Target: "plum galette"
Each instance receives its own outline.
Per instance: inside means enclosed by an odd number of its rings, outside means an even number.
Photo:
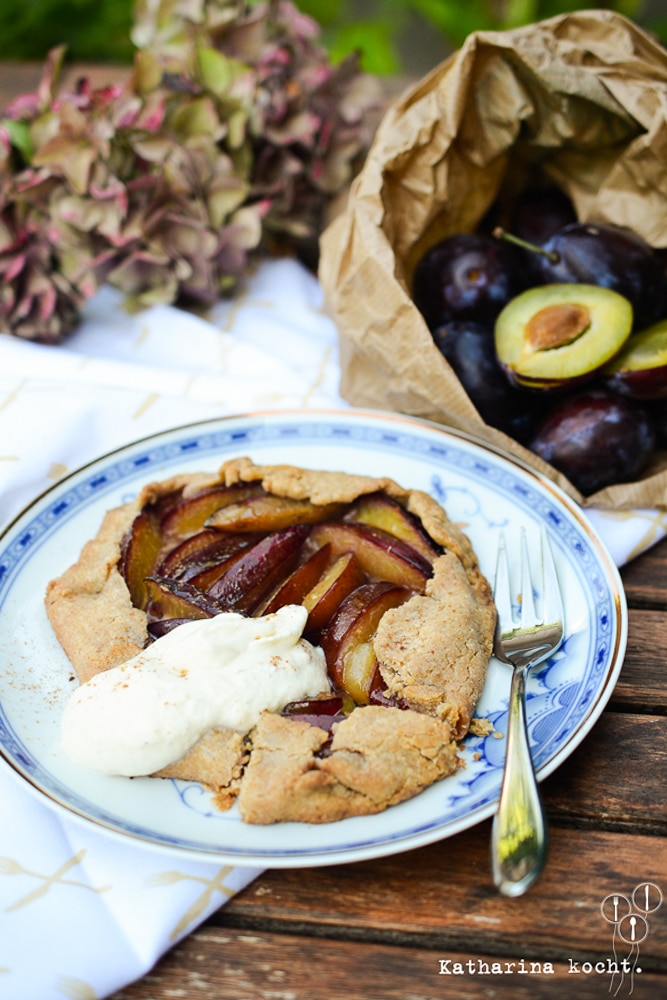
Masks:
[[[108,773],[161,775],[199,781],[211,788],[220,809],[237,802],[241,817],[252,824],[285,821],[325,822],[379,811],[412,796],[458,767],[457,742],[466,734],[484,683],[493,641],[495,613],[491,592],[467,537],[428,493],[404,489],[391,479],[278,465],[262,466],[244,457],[228,461],[215,474],[185,474],[146,486],[135,500],[109,512],[75,564],[47,586],[47,616],[81,683],[67,704],[63,726],[64,749],[79,763]]]

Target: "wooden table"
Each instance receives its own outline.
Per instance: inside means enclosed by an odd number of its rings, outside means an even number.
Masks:
[[[490,822],[434,845],[379,860],[315,869],[266,871],[163,958],[149,975],[115,995],[114,1000],[340,1000],[437,1000],[451,996],[473,1000],[494,997],[503,989],[514,998],[562,998],[569,987],[578,999],[632,995],[638,1000],[667,997],[667,556],[666,540],[623,569],[630,610],[628,649],[622,675],[608,707],[590,735],[561,768],[542,784],[552,833],[547,871],[526,896],[512,901],[499,896],[491,883],[489,865]],[[642,942],[635,981],[611,979],[612,925],[603,918],[601,904],[608,895],[630,896],[637,885],[654,882],[666,896],[663,906],[650,917],[648,938]],[[0,102],[33,86],[39,69],[0,66]]]
[[[629,604],[629,642],[621,677],[608,707],[588,737],[561,768],[542,783],[552,835],[548,865],[539,882],[523,897],[511,901],[496,894],[489,873],[490,822],[433,845],[379,860],[313,869],[266,871],[161,960],[147,977],[114,995],[114,1000],[205,1000],[440,1000],[445,997],[485,1000],[505,989],[513,998],[563,998],[568,987],[579,1000],[609,996],[629,996],[630,980],[611,982],[612,926],[602,917],[601,904],[608,895],[630,896],[639,883],[655,882],[665,895],[664,903],[649,919],[649,936],[640,944],[640,973],[634,976],[634,999],[667,997],[667,541],[663,541],[622,570]],[[493,974],[493,963],[515,963],[514,970]],[[531,972],[531,962],[540,964],[541,972]]]

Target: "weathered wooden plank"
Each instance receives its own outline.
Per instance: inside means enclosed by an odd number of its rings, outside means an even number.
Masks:
[[[629,603],[636,606],[667,607],[667,540],[662,540],[640,556],[630,562],[620,570]],[[651,531],[651,526],[647,523],[647,530]]]
[[[667,808],[665,800],[665,784],[667,777],[667,718],[663,716],[633,715],[617,712],[605,712],[587,739],[545,784],[545,793],[551,813],[560,819],[613,826],[631,826],[636,830],[649,829],[655,832],[667,833]]]
[[[643,710],[652,709],[657,713],[664,714],[667,708],[667,612],[631,608],[628,617],[628,647],[623,667],[611,700],[612,705]]]
[[[518,949],[507,956],[441,951],[270,934],[251,934],[206,926],[165,957],[146,978],[114,995],[113,1000],[162,1000],[210,998],[217,1000],[410,1000],[441,1000],[445,997],[455,997],[459,1000],[488,1000],[501,994],[517,1000],[560,1000],[570,989],[579,1000],[597,1000],[620,987],[619,996],[628,996],[632,986],[641,1000],[661,1000],[667,992],[667,976],[644,969],[640,961],[641,972],[621,980],[622,964],[612,980],[611,933],[604,958],[593,957],[590,964],[568,958],[554,961],[526,959],[517,940]]]
[[[601,903],[610,893],[628,896],[639,883],[647,881],[663,884],[667,867],[667,843],[665,839],[581,829],[552,828],[547,869],[525,897],[511,900],[500,896],[492,885],[489,866],[490,823],[486,822],[438,844],[376,860],[314,870],[268,870],[218,912],[211,921],[221,926],[346,938],[448,950],[471,948],[495,954],[516,955],[519,944],[524,957],[575,957],[584,949],[587,955],[605,956],[610,944],[610,928],[601,915]],[[667,970],[667,904],[661,911],[641,954],[647,968]]]
[[[611,698],[611,706],[636,709],[662,714],[667,713],[667,614],[663,611],[631,608],[629,612],[628,642],[625,659],[618,682]]]

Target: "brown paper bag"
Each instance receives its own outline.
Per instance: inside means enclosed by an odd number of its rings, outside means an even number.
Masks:
[[[505,32],[479,32],[470,36],[462,48],[396,101],[384,115],[363,169],[352,186],[347,207],[325,232],[321,241],[320,277],[328,305],[340,332],[342,373],[341,393],[352,404],[408,413],[461,429],[509,452],[552,479],[580,503],[611,508],[667,506],[667,453],[659,452],[639,482],[614,485],[585,499],[560,473],[501,432],[484,423],[436,346],[410,295],[413,268],[425,250],[447,234],[475,230],[503,186],[540,169],[568,193],[581,220],[613,223],[631,228],[655,247],[667,248],[667,52],[631,22],[611,11],[590,11],[556,17],[528,27]]]

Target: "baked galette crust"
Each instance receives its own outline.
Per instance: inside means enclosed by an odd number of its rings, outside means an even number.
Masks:
[[[216,474],[181,475],[145,487],[136,499],[107,513],[97,535],[83,546],[79,559],[47,587],[46,610],[57,637],[82,683],[139,653],[148,640],[146,613],[134,607],[120,568],[123,540],[142,508],[179,488],[188,496],[213,485],[259,482],[268,493],[317,504],[350,503],[363,495],[383,491],[416,516],[430,537],[442,548],[425,592],[384,613],[372,644],[388,691],[409,707],[360,706],[334,728],[333,741],[322,728],[266,712],[249,734],[217,729],[209,732],[181,759],[159,773],[166,776],[199,781],[213,789],[218,807],[227,808],[236,797],[242,817],[253,824],[284,821],[325,822],[377,812],[411,796],[457,768],[457,742],[466,734],[484,684],[493,641],[495,611],[490,590],[468,538],[429,494],[401,487],[391,479],[297,468],[289,465],[258,465],[244,457],[226,462]]]

